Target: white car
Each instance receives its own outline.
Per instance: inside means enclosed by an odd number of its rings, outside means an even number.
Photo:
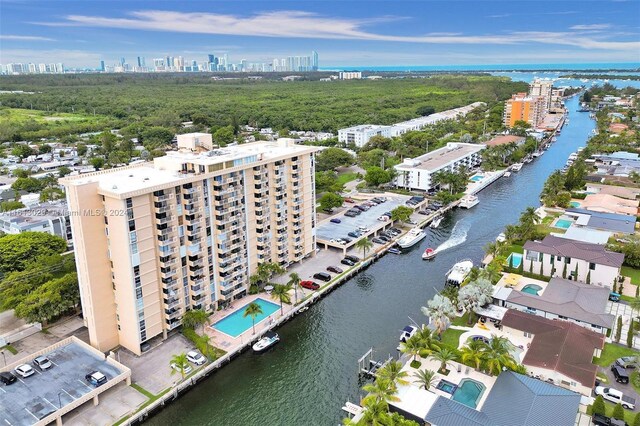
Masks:
[[[184,367],[184,374],[188,374],[192,372],[193,370],[191,366],[189,365],[187,365],[185,369]],[[172,368],[178,372],[180,372],[180,370],[177,365],[178,364],[172,363],[171,364],[171,368]]]
[[[38,367],[43,371],[53,367],[53,364],[47,357],[43,356],[38,356],[33,360],[33,364]]]
[[[203,355],[196,351],[190,351],[187,353],[187,357],[188,361],[196,365],[202,365],[206,363],[206,359]]]
[[[35,370],[30,366],[27,364],[22,364],[15,369],[15,372],[22,377],[25,378],[35,374]]]

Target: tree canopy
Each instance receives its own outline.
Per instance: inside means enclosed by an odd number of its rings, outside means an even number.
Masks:
[[[66,250],[67,246],[66,241],[60,237],[41,232],[26,232],[21,234],[11,235],[5,235],[0,238],[0,272],[23,271],[27,265],[41,257],[61,253]]]

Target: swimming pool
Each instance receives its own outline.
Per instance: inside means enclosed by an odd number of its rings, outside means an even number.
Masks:
[[[472,379],[462,379],[456,390],[453,394],[452,399],[465,405],[472,408],[476,408],[480,398],[486,388],[484,384]]]
[[[557,228],[567,229],[571,226],[573,222],[570,220],[562,219],[558,219],[553,226]]]
[[[522,262],[523,255],[519,253],[511,253],[507,259],[507,265],[511,265],[514,268],[519,268]]]
[[[232,337],[237,337],[246,331],[252,328],[253,322],[251,316],[243,317],[246,307],[251,303],[248,303],[228,316],[213,324],[214,328]],[[255,317],[255,324],[259,323],[278,310],[279,306],[276,304],[260,298],[257,298],[254,302],[260,306],[263,312]]]
[[[457,386],[453,383],[443,379],[437,384],[436,388],[442,391],[453,395],[457,388]]]
[[[483,175],[475,175],[470,178],[470,179],[472,182],[476,182],[480,181],[485,178],[484,177]]]
[[[527,284],[520,290],[523,292],[537,296],[542,289],[542,287],[538,285],[534,284]]]
[[[579,202],[575,201],[571,201],[570,204],[571,207],[576,208],[578,208],[582,205]]]

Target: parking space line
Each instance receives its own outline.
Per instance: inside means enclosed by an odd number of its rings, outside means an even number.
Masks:
[[[36,416],[29,410],[25,407],[24,409],[36,419],[36,421],[37,421],[41,420]]]
[[[71,399],[72,401],[76,399],[65,390],[61,388],[61,391],[68,395]]]
[[[87,389],[92,390],[92,388],[90,387],[84,382],[79,379],[77,379],[77,381],[84,385]]]
[[[55,410],[58,410],[60,407],[55,406],[54,404],[50,402],[47,398],[43,397],[43,399],[47,402],[53,407],[54,407]]]
[[[0,388],[0,389],[3,393],[7,393],[6,392],[3,388]]]

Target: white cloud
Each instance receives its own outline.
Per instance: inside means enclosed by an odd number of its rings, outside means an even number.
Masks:
[[[610,24],[584,24],[580,25],[575,25],[570,27],[571,30],[584,30],[588,31],[595,30],[602,30],[607,29],[612,27],[612,25]]]
[[[92,52],[77,50],[72,50],[56,49],[52,50],[18,49],[2,49],[0,52],[0,63],[27,63],[31,62],[38,63],[51,63],[64,62],[65,66],[78,67],[92,66],[97,67],[102,55]]]
[[[329,17],[302,11],[281,11],[265,12],[247,16],[226,15],[213,13],[187,13],[172,11],[147,10],[132,12],[128,18],[119,18],[79,15],[70,15],[62,22],[38,23],[49,26],[80,26],[207,34],[267,37],[358,40],[432,44],[503,45],[513,45],[527,43],[535,43],[553,45],[568,45],[588,49],[640,51],[640,41],[617,41],[597,40],[575,31],[559,32],[518,32],[478,35],[446,34],[432,34],[409,36],[400,36],[381,34],[365,30],[366,26],[379,22],[386,22],[405,18],[387,16],[370,19],[353,19]]]
[[[4,35],[0,34],[0,39],[3,40],[27,41],[55,41],[55,39],[50,38],[46,37],[34,36],[10,35]]]

